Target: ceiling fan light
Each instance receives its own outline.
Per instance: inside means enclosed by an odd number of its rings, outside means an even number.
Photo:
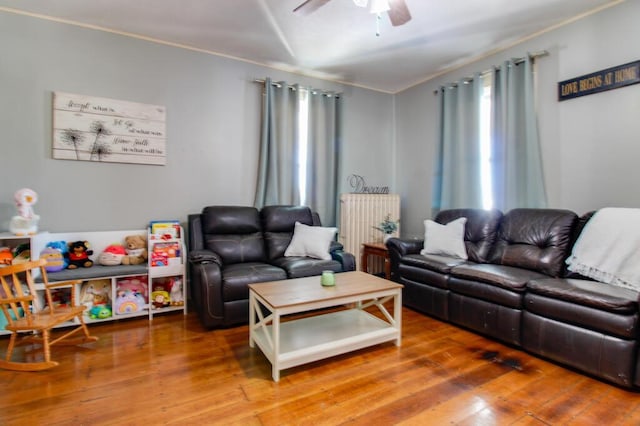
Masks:
[[[378,14],[389,11],[391,9],[387,0],[372,0],[371,2],[370,11],[371,13]]]
[[[354,4],[359,7],[366,7],[368,3],[368,0],[353,0]]]

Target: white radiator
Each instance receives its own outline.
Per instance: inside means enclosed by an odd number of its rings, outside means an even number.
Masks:
[[[346,251],[356,255],[357,270],[360,270],[361,257],[361,247],[364,242],[382,242],[384,234],[375,228],[389,215],[392,220],[400,220],[400,198],[398,194],[371,194],[349,193],[340,195],[340,211],[339,240],[343,245]],[[368,263],[370,272],[383,272],[383,263],[382,259],[371,258]],[[399,229],[393,235],[398,236]]]

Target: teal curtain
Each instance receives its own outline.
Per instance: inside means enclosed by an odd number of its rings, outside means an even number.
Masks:
[[[478,73],[472,79],[464,80],[450,86],[441,88],[440,95],[440,138],[433,192],[433,204],[434,214],[441,210],[455,208],[482,208],[482,202],[480,163],[480,104],[482,93],[482,79]]]
[[[494,207],[506,211],[518,207],[540,208],[547,206],[535,108],[533,62],[528,54],[525,59],[517,64],[513,61],[504,62],[493,74],[492,91],[492,174]]]
[[[535,208],[546,207],[546,198],[535,108],[533,62],[529,55],[522,61],[507,61],[491,73],[491,152],[490,156],[491,192],[493,207],[505,211],[518,207],[528,207]],[[482,77],[477,73],[470,79],[441,89],[440,104],[440,132],[439,149],[436,161],[433,194],[433,209],[435,214],[440,210],[454,208],[483,208],[481,165],[480,115],[483,87]]]
[[[341,112],[341,98],[333,94],[314,93],[311,91],[307,92],[309,97],[308,144],[308,151],[305,193],[306,197],[306,204],[319,214],[324,226],[334,226],[337,221],[338,195],[338,181],[340,156]]]
[[[258,170],[258,178],[254,205],[259,208],[268,205],[296,205],[300,202],[298,194],[298,178],[296,161],[297,153],[297,141],[298,127],[297,114],[299,106],[297,91],[292,88],[285,82],[273,83],[271,79],[267,77],[264,84],[261,129],[260,154]]]
[[[258,177],[254,205],[259,208],[268,205],[294,205],[305,204],[318,213],[324,225],[335,225],[338,202],[338,175],[340,166],[341,114],[341,98],[337,95],[289,85],[285,82],[274,83],[267,77],[263,98],[261,138]],[[300,158],[299,152],[304,144],[306,148],[306,158]],[[305,170],[305,179],[299,180],[300,170]],[[301,192],[306,195],[301,199]]]

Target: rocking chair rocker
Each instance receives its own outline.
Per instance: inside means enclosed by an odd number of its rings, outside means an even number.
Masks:
[[[5,329],[12,332],[9,342],[5,359],[0,359],[0,368],[21,371],[38,371],[56,367],[59,363],[51,360],[50,346],[57,343],[72,345],[97,341],[97,337],[91,336],[83,319],[83,312],[87,307],[75,305],[75,288],[81,281],[71,281],[49,284],[45,267],[46,260],[41,259],[0,268],[0,306],[7,322]],[[20,343],[35,341],[43,345],[43,360],[34,362],[25,361],[19,362],[11,360],[19,332],[25,334]],[[62,287],[70,288],[71,293],[69,306],[54,306],[50,289]],[[32,270],[39,269],[42,277],[46,307],[42,307],[37,293]],[[52,340],[51,332],[53,328],[62,325],[74,326],[70,331],[66,328],[61,331],[61,335]],[[80,330],[84,335],[67,339]]]

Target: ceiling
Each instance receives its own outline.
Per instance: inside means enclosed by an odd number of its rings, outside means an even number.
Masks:
[[[332,0],[311,14],[303,15],[291,12],[304,0],[4,0],[0,0],[0,10],[22,12],[149,39],[231,57],[274,68],[390,93],[395,93],[579,17],[618,3],[622,0],[405,0],[413,19],[403,26],[393,27],[385,15],[380,22],[380,35],[376,37],[376,18],[368,10],[355,6],[352,0]]]

